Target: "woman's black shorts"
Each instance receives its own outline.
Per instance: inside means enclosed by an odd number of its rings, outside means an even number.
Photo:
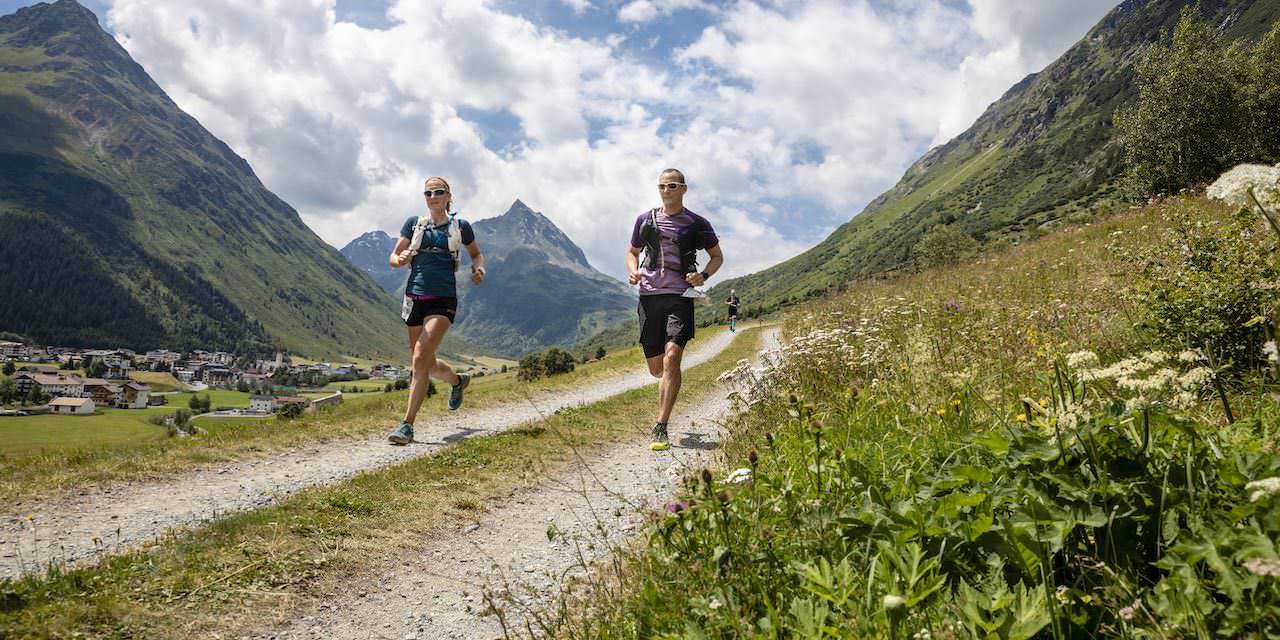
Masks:
[[[693,299],[676,294],[640,295],[638,307],[640,326],[640,341],[646,358],[658,356],[664,352],[666,343],[673,342],[682,347],[695,336]]]
[[[422,326],[428,316],[444,316],[452,323],[455,319],[457,308],[457,297],[441,297],[428,300],[414,300],[405,295],[403,302],[401,316],[407,326]]]

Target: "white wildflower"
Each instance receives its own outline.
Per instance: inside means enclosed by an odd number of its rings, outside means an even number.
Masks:
[[[1256,502],[1270,496],[1280,493],[1280,477],[1271,477],[1250,482],[1246,485],[1245,489],[1250,492],[1250,502]]]
[[[1262,577],[1280,577],[1280,560],[1272,559],[1256,558],[1242,563],[1244,568],[1253,574]]]
[[[1263,346],[1263,352],[1269,362],[1276,363],[1280,363],[1280,350],[1278,350],[1276,341],[1272,340],[1273,341],[1267,341]]]
[[[714,610],[721,608],[723,606],[721,602],[717,597],[713,596],[708,603],[708,608]]]
[[[1066,358],[1066,362],[1069,367],[1073,369],[1081,369],[1087,367],[1092,367],[1098,364],[1099,360],[1098,356],[1092,351],[1085,350],[1069,354]]]
[[[889,611],[893,611],[901,608],[905,605],[906,601],[902,596],[892,595],[885,595],[882,600],[882,604],[885,610]]]
[[[1171,356],[1166,352],[1157,350],[1155,351],[1150,351],[1143,356],[1144,361],[1154,364],[1159,364],[1168,360]]]
[[[1280,166],[1275,167],[1264,165],[1242,164],[1227,171],[1205,190],[1209,198],[1226,202],[1235,205],[1250,205],[1247,193],[1250,187],[1254,188],[1256,197],[1266,206],[1275,206],[1280,203]]]
[[[1177,356],[1178,360],[1185,363],[1194,363],[1203,360],[1203,355],[1197,350],[1190,349],[1180,352]]]
[[[1177,386],[1186,390],[1196,389],[1202,387],[1213,379],[1214,374],[1213,370],[1207,367],[1197,367],[1187,372],[1178,378],[1177,382]]]
[[[740,468],[735,470],[726,477],[723,482],[729,484],[739,484],[751,481],[752,477],[752,472],[750,468]]]
[[[1136,616],[1137,612],[1141,605],[1141,599],[1136,599],[1133,603],[1128,606],[1123,608],[1119,611],[1119,615],[1123,620],[1128,621],[1132,620]]]

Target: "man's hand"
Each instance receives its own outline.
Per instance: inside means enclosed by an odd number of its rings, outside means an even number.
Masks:
[[[685,280],[694,287],[701,286],[705,283],[705,280],[701,274],[702,273],[690,273],[685,275]]]
[[[634,271],[629,273],[628,277],[628,281],[630,285],[635,285],[639,283],[641,277],[639,272]]]
[[[482,267],[472,269],[471,278],[473,283],[477,285],[481,284],[483,282],[485,275],[485,271],[483,267]]]

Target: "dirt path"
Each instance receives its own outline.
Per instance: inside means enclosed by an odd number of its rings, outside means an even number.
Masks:
[[[706,465],[719,447],[721,422],[730,410],[722,387],[705,396],[686,403],[673,423],[673,448],[661,453],[650,452],[644,440],[618,446],[563,475],[549,479],[535,489],[516,496],[481,516],[478,523],[457,529],[455,534],[424,542],[423,547],[406,550],[407,560],[379,575],[352,581],[350,591],[314,609],[295,613],[296,619],[253,637],[258,639],[297,640],[314,638],[341,639],[437,640],[447,638],[501,638],[502,626],[495,616],[481,616],[485,591],[506,593],[522,606],[507,608],[507,622],[515,628],[523,627],[519,610],[535,610],[559,593],[563,578],[580,574],[582,564],[598,558],[641,529],[645,518],[659,508],[673,493],[685,471]],[[772,328],[764,333],[765,349],[777,347],[778,331]],[[549,540],[548,530],[559,532]]]
[[[591,403],[653,382],[643,367],[632,371],[605,377],[582,389],[535,396],[532,403],[506,404],[472,412],[464,410],[417,424],[417,442],[407,447],[389,447],[381,433],[358,439],[327,443],[252,460],[200,469],[163,482],[129,483],[87,490],[74,497],[35,505],[24,505],[21,514],[0,509],[0,578],[13,577],[45,569],[51,563],[74,563],[112,554],[164,534],[168,530],[270,505],[286,495],[308,487],[332,483],[365,471],[430,454],[451,443],[467,438],[504,431],[566,406]],[[728,346],[734,336],[722,331],[704,341],[695,342],[686,359],[686,368],[707,361]]]

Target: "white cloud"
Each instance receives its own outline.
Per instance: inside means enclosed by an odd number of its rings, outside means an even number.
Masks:
[[[593,7],[592,3],[588,0],[561,0],[561,2],[572,9],[575,14],[582,14],[588,9]]]
[[[668,63],[648,65],[627,55],[626,23],[601,39],[578,38],[473,0],[396,0],[387,10],[388,28],[368,28],[336,19],[335,0],[170,0],[115,0],[108,21],[123,44],[180,106],[248,159],[268,187],[293,204],[324,239],[339,246],[371,228],[395,231],[405,217],[420,210],[420,180],[431,174],[449,178],[464,214],[474,219],[502,213],[517,196],[549,216],[583,247],[595,266],[618,276],[623,272],[621,257],[634,215],[658,202],[652,181],[668,165],[685,169],[692,184],[688,205],[713,220],[725,241],[728,273],[744,273],[798,253],[818,229],[838,224],[890,185],[926,145],[962,130],[1013,82],[1041,67],[1085,31],[1104,9],[1094,0],[1073,12],[1048,1],[971,0],[971,9],[938,0],[911,0],[888,7],[866,0],[746,1],[718,9],[697,0],[637,0],[620,7],[618,19],[661,27],[660,17],[688,7],[702,9],[712,25]],[[467,109],[515,114],[526,141],[501,154],[486,148],[484,125],[458,115]],[[817,212],[770,203],[821,202],[830,214],[810,220]],[[560,0],[575,10],[592,8],[587,0]]]
[[[682,9],[701,9],[708,10],[712,8],[701,0],[632,0],[620,8],[618,12],[618,18],[620,22],[629,23],[640,23],[649,22],[663,15],[668,15]]]

